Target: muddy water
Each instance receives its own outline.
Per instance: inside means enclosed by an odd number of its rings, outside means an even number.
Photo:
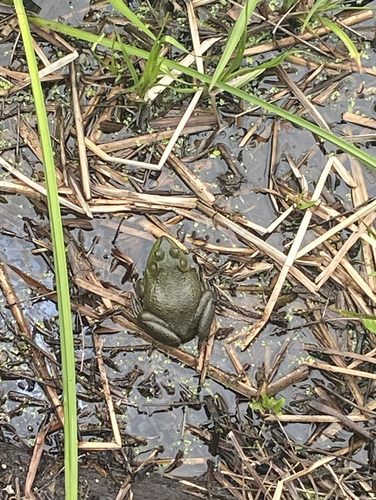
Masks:
[[[90,5],[90,0],[75,0],[71,1],[67,0],[60,0],[57,2],[40,0],[36,2],[41,8],[39,15],[48,19],[55,19],[59,17],[67,23],[75,26],[81,21],[82,21]]]
[[[206,470],[205,460],[211,457],[206,445],[188,433],[183,433],[184,422],[203,427],[208,421],[204,410],[185,406],[170,408],[183,394],[193,398],[197,391],[197,377],[192,371],[168,360],[158,352],[119,352],[112,359],[118,370],[107,367],[108,378],[120,381],[137,366],[143,372],[132,391],[124,391],[124,401],[117,419],[127,432],[147,439],[147,444],[136,449],[142,459],[143,452],[161,444],[165,451],[159,456],[172,458],[181,449],[192,462],[178,469],[179,474],[195,474]],[[232,152],[245,181],[231,197],[222,194],[216,177],[227,169],[222,159],[206,158],[195,163],[193,170],[205,181],[212,184],[215,193],[222,196],[222,202],[254,222],[267,227],[277,216],[268,196],[254,193],[254,188],[267,187],[269,174],[270,142],[255,142],[243,148],[238,147],[240,140],[255,119],[245,118],[241,129],[229,128],[218,137],[216,141],[225,143]],[[53,280],[50,263],[42,253],[33,254],[32,229],[35,224],[45,227],[48,222],[35,205],[25,197],[7,195],[2,198],[0,209],[2,228],[0,235],[0,251],[4,260],[52,288]],[[71,231],[74,238],[79,238],[87,250],[97,238],[90,257],[99,279],[125,290],[131,288],[131,284],[121,284],[123,273],[120,267],[112,271],[111,244],[118,226],[118,218],[103,216],[92,221],[92,231]],[[282,156],[289,153],[296,161],[313,147],[314,151],[303,172],[308,181],[316,180],[321,172],[325,159],[311,134],[284,123],[278,134],[278,177],[290,168]],[[57,308],[49,301],[30,302],[30,292],[23,282],[12,274],[12,280],[19,298],[23,301],[25,314],[35,329],[37,342],[46,349],[51,340],[58,341],[58,328],[55,317]],[[343,79],[341,94],[319,110],[337,134],[346,133],[349,128],[341,124],[341,112],[349,110],[349,102],[353,102],[353,109],[366,110],[369,117],[376,118],[376,112],[371,99],[357,94],[361,77],[351,75]],[[44,414],[45,397],[37,385],[16,380],[3,382],[4,394],[12,391],[37,398],[40,404],[20,410],[11,420],[12,426],[25,442],[32,442]],[[153,240],[142,228],[143,217],[134,215],[123,223],[116,245],[134,261],[140,274],[144,268]],[[302,342],[313,342],[312,332],[304,326],[304,320],[299,311],[306,308],[304,301],[298,299],[281,310],[289,320],[289,327],[302,326],[289,335],[291,342],[284,361],[279,369],[278,378],[291,371],[305,354],[301,347]],[[243,353],[236,347],[238,358],[244,365],[249,364],[249,376],[253,381],[264,360],[271,360],[288,336],[282,331],[277,337],[275,325],[269,325],[250,349]],[[19,369],[27,369],[21,357],[22,346],[14,342],[12,317],[8,309],[3,309],[0,321],[1,352],[6,353],[8,366],[20,363]],[[44,2],[40,15],[52,19],[60,17],[74,26],[84,18],[89,2],[56,2]],[[186,233],[207,236],[210,242],[220,244],[239,244],[232,234],[215,228],[184,222],[183,229]],[[241,417],[247,409],[247,403],[238,403],[234,395],[212,381],[208,381],[203,394],[221,394],[231,412]],[[140,340],[125,331],[105,336],[105,348],[143,344]],[[82,427],[89,424],[106,425],[93,405],[80,401],[79,410],[87,415],[79,420]],[[222,342],[218,341],[215,345],[212,363],[234,374]],[[92,356],[88,348],[91,344],[90,332],[76,328],[77,355]],[[298,394],[303,395],[315,384],[315,380],[308,380],[284,392],[287,404],[294,403]],[[149,186],[160,190],[185,188],[169,174],[164,174]],[[294,436],[295,442],[304,442],[309,432],[309,425],[286,426],[286,431]],[[240,306],[263,306],[262,297],[237,294],[236,304]],[[286,239],[292,236],[286,226],[283,232],[276,231],[267,241],[282,250]],[[4,121],[1,140],[13,140],[17,125],[14,118]],[[244,324],[231,318],[218,317],[220,326],[240,330]],[[376,195],[375,173],[365,170],[370,197]],[[18,408],[18,403],[9,398],[2,406],[1,412],[8,413]],[[334,194],[347,206],[346,187],[340,183]],[[21,164],[25,172],[33,172],[28,163],[35,160],[29,152]],[[362,74],[366,88],[375,87],[375,78]],[[369,66],[376,63],[375,53],[369,47],[366,51]],[[267,136],[272,122],[264,119],[263,130]],[[344,332],[339,330],[336,334],[340,343],[345,341]],[[204,139],[205,133],[191,139],[191,143]],[[257,278],[251,278],[246,284],[261,284]],[[303,75],[299,69],[292,77],[297,80]],[[10,428],[5,430],[6,436],[14,436],[14,431]],[[190,352],[196,348],[193,342],[185,347]],[[38,327],[43,327],[49,338],[39,333]],[[109,319],[102,326],[113,327]],[[376,148],[370,145],[369,152],[376,153]],[[53,449],[56,442],[52,440],[48,443]],[[149,394],[144,390],[148,383],[150,388]],[[340,437],[348,439],[344,431]]]

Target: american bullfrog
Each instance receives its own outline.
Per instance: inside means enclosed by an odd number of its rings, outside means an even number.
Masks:
[[[189,262],[186,256],[174,241],[163,235],[155,243],[150,252],[143,278],[136,283],[136,291],[142,303],[142,307],[137,317],[137,323],[151,336],[156,340],[169,345],[177,347],[182,343],[188,342],[198,335],[201,343],[209,334],[211,325],[214,315],[214,302],[212,292],[205,289],[199,278],[197,271]]]

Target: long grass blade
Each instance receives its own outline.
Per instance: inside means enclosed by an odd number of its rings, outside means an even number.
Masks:
[[[148,58],[140,81],[139,96],[143,99],[147,91],[155,84],[159,74],[160,68],[162,61],[159,55],[162,47],[163,41],[163,32],[168,18],[168,14],[164,19],[158,36],[155,40],[152,47]]]
[[[355,61],[358,67],[359,71],[361,66],[361,58],[359,53],[355,45],[349,36],[334,22],[324,17],[320,17],[320,20],[324,26],[331,30],[345,45],[350,55]]]
[[[153,40],[157,39],[155,36],[149,29],[131,9],[125,4],[123,0],[108,0],[111,5],[115,8],[122,14],[135,26],[139,28],[142,32],[148,36]]]
[[[66,500],[77,500],[78,494],[78,460],[77,437],[77,420],[75,370],[75,363],[68,277],[61,217],[52,147],[42,88],[38,73],[38,69],[28,22],[22,0],[14,0],[15,7],[22,36],[31,80],[31,85],[35,103],[38,127],[42,148],[46,182],[49,214],[51,227],[58,304],[61,344],[64,405],[65,467],[65,482]]]
[[[260,72],[260,74],[267,69],[276,67],[286,60],[285,59],[300,52],[301,51],[296,51],[288,51],[272,59],[260,64],[257,66],[249,68],[244,68],[240,69],[231,75],[231,79],[235,78],[242,75],[255,72]]]
[[[122,54],[125,62],[130,72],[133,79],[134,85],[136,87],[138,87],[139,83],[139,78],[135,68],[132,61],[127,52],[125,49],[124,45],[121,40],[119,33],[118,33],[117,29],[115,29],[116,35],[117,40],[121,48]]]
[[[108,0],[111,5],[115,8],[127,18],[133,25],[138,27],[141,31],[155,41],[157,37],[153,33],[148,27],[147,25],[143,23],[137,15],[131,10],[126,5],[123,0]],[[164,40],[184,52],[187,52],[187,49],[180,43],[176,39],[169,35],[166,35]]]
[[[315,16],[316,12],[320,11],[320,10],[327,1],[328,0],[316,0],[313,4],[312,8],[308,11],[301,29],[301,32],[304,33],[311,19]]]
[[[231,32],[223,53],[220,60],[214,73],[209,87],[209,91],[214,87],[225,69],[233,54],[242,36],[247,29],[247,24],[249,19],[258,3],[258,0],[247,0],[245,5],[242,10]]]

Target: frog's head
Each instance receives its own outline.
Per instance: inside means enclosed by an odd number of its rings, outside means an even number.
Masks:
[[[174,241],[165,236],[163,236],[157,239],[150,252],[147,263],[146,270],[150,277],[154,278],[160,274],[160,272],[177,272],[184,273],[190,270],[191,268],[190,264],[186,256]]]

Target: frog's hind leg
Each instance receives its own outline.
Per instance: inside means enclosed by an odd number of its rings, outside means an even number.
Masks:
[[[181,343],[181,339],[171,330],[170,326],[166,322],[159,318],[155,315],[147,311],[143,311],[138,315],[137,320],[138,324],[155,340],[174,347],[178,347]]]
[[[213,295],[210,290],[206,290],[203,294],[201,298],[195,315],[198,320],[198,325],[197,330],[200,341],[205,340],[209,335],[211,326],[215,312],[215,308],[214,304]]]

